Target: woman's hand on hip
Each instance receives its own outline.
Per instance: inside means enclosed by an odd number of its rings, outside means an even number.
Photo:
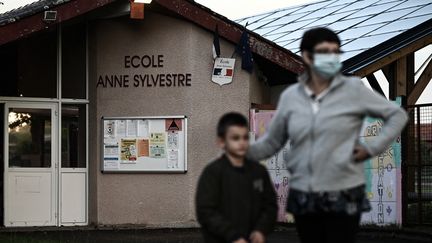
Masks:
[[[354,149],[353,154],[355,162],[361,162],[371,157],[371,156],[368,152],[363,146],[359,145],[356,145]]]

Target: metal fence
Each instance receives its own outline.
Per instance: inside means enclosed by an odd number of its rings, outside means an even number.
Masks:
[[[432,104],[405,106],[410,116],[410,121],[402,136],[402,154],[403,158],[402,165],[402,187],[403,195],[402,199],[403,207],[403,220],[405,224],[432,224]]]

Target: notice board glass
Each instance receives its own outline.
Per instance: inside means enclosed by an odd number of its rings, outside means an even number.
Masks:
[[[176,173],[183,173],[187,171],[187,118],[184,116],[165,116],[161,117],[102,117],[103,140],[102,145],[102,160],[101,169],[104,173],[108,172],[113,173],[120,172],[143,172]]]

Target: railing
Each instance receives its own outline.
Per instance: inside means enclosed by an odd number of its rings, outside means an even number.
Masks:
[[[405,106],[410,116],[410,120],[402,136],[402,189],[403,195],[402,199],[403,207],[403,220],[404,224],[432,224],[432,104],[417,105]]]

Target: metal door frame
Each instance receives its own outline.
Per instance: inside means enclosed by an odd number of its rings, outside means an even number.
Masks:
[[[58,126],[58,107],[56,103],[36,102],[5,102],[4,105],[4,157],[4,194],[3,198],[4,208],[4,226],[16,226],[10,224],[9,217],[10,213],[8,209],[8,200],[7,196],[10,189],[9,187],[8,180],[9,172],[25,172],[38,171],[51,172],[52,174],[51,189],[51,199],[52,205],[51,212],[54,217],[49,226],[54,226],[58,225],[58,191],[59,179],[58,175],[59,155],[58,151],[59,151],[58,135],[59,131]],[[9,134],[8,130],[9,112],[9,108],[23,108],[46,109],[51,110],[51,167],[47,168],[9,168]],[[26,226],[26,224],[22,225],[17,223],[17,226]]]

